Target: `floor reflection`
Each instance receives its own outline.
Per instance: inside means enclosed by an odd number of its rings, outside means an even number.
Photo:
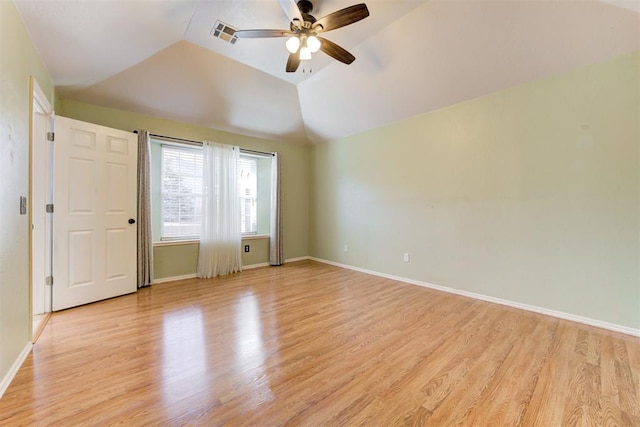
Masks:
[[[236,305],[236,333],[235,337],[236,343],[236,347],[239,357],[240,365],[251,365],[261,363],[264,357],[264,352],[261,321],[257,297],[253,294],[241,296]]]
[[[241,389],[243,404],[247,409],[253,409],[265,402],[272,400],[274,396],[269,386],[269,382],[266,376],[264,363],[266,358],[263,339],[263,328],[259,306],[259,302],[255,294],[250,293],[242,296],[237,301],[235,309],[235,344],[237,357],[236,369],[243,379],[243,383]]]
[[[200,307],[191,307],[168,313],[163,317],[162,342],[162,360],[161,371],[163,387],[163,397],[165,404],[170,404],[182,399],[195,391],[200,391],[207,386],[208,373],[206,344],[202,313]]]

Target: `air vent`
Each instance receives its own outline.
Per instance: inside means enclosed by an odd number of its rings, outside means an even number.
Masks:
[[[236,43],[238,39],[235,35],[236,29],[223,22],[218,20],[215,24],[210,34],[214,37],[221,39],[232,44]]]

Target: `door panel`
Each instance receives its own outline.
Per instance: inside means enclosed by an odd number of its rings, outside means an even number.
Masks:
[[[107,176],[107,204],[106,209],[109,214],[118,214],[126,213],[128,203],[127,194],[120,190],[126,187],[129,178],[128,175],[127,165],[120,164],[108,163],[106,172]]]
[[[137,140],[134,134],[62,117],[56,117],[54,219],[54,267],[53,310],[59,310],[117,296],[136,291],[136,224],[128,224],[129,218],[136,218],[136,182]]]
[[[68,231],[68,249],[67,253],[69,276],[68,286],[70,288],[95,284],[94,268],[93,268],[95,261],[93,257],[95,251],[94,248],[95,241],[93,231],[87,230],[81,230],[77,231]]]
[[[96,173],[95,162],[91,160],[70,157],[68,160],[68,174],[69,178],[68,193],[68,212],[72,214],[96,214],[93,201],[93,189],[95,186],[94,178]]]
[[[119,249],[127,245],[127,229],[123,228],[124,229],[113,229],[107,230],[106,249],[107,264],[106,267],[106,276],[107,280],[119,279],[127,275],[128,262],[126,255]]]

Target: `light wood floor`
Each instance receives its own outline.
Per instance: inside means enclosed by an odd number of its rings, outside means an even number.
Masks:
[[[304,260],[277,268],[263,268],[211,280],[191,280],[157,285],[134,294],[54,314],[0,404],[0,425],[208,425],[356,425],[379,426],[411,425],[538,426],[640,426],[640,339]]]

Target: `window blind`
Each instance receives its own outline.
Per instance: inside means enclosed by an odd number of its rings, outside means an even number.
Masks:
[[[239,159],[238,168],[239,176],[238,185],[240,194],[241,230],[242,234],[255,234],[257,230],[257,158],[252,156],[241,155]]]
[[[166,240],[192,238],[197,238],[200,233],[200,228],[202,204],[202,176],[203,156],[200,150],[187,147],[181,147],[170,145],[162,145],[161,168],[161,196],[162,202],[161,217],[161,239]]]

